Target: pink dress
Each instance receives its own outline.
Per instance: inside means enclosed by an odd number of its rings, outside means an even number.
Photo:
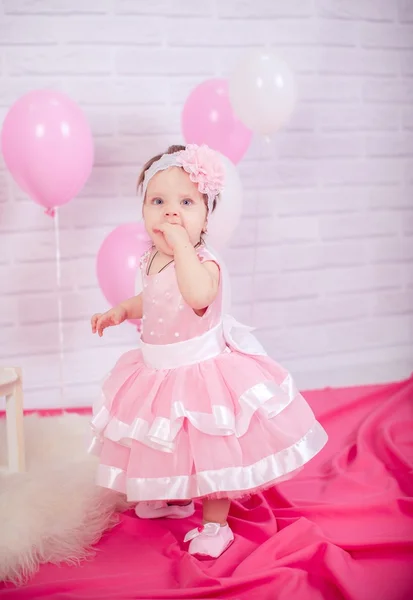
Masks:
[[[104,382],[102,398],[94,407],[91,425],[95,436],[90,450],[100,455],[97,484],[126,494],[129,501],[173,500],[208,497],[240,497],[271,486],[295,474],[322,449],[327,440],[327,433],[317,421],[310,407],[296,388],[290,374],[267,355],[248,328],[222,312],[222,283],[216,298],[201,318],[184,301],[178,287],[173,263],[157,274],[147,275],[148,252],[141,262],[143,285],[143,329],[140,347],[123,354]],[[200,261],[217,260],[204,245],[197,251]]]

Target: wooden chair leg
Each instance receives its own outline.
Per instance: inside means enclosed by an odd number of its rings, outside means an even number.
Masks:
[[[25,472],[25,466],[24,430],[23,413],[23,398],[22,375],[21,369],[15,369],[18,373],[19,377],[14,386],[12,393],[6,396],[6,411],[7,433],[8,455],[8,462],[9,470],[15,472]]]

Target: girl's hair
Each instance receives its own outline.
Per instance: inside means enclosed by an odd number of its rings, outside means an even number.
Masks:
[[[151,167],[153,163],[157,161],[165,154],[172,154],[186,149],[186,147],[182,145],[171,145],[165,153],[159,154],[153,157],[147,161],[143,167],[141,172],[139,175],[137,185],[138,191],[142,187],[146,171]],[[215,210],[217,202],[218,196],[213,201],[211,213]],[[204,200],[207,207],[208,205],[208,198],[206,194],[203,194]]]

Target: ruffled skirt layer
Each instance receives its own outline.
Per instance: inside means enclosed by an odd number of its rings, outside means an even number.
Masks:
[[[217,356],[197,363],[170,369],[161,369],[148,366],[140,349],[130,351],[122,356],[104,383],[101,401],[95,406],[92,424],[95,436],[91,451],[101,455],[97,484],[125,493],[129,501],[171,500],[210,497],[241,497],[273,485],[294,475],[324,447],[328,435],[317,421],[310,407],[296,388],[289,373],[267,356],[246,354],[228,347]]]

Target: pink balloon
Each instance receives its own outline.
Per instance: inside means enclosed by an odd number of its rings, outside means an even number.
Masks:
[[[11,108],[6,116],[1,133],[1,145],[6,165],[17,183],[32,199],[52,212],[53,207],[65,204],[78,194],[86,182],[92,169],[94,153],[93,141],[90,128],[83,113],[76,103],[60,92],[44,90],[31,91],[19,99]]]
[[[137,223],[128,223],[117,227],[105,238],[99,250],[97,258],[97,275],[100,287],[105,297],[112,307],[135,295],[135,284],[141,256],[149,249],[151,242],[142,222]],[[140,321],[135,319],[129,322],[138,325]]]
[[[191,92],[184,106],[182,116],[182,131],[186,143],[194,143],[200,145],[204,143],[228,157],[235,164],[241,160],[250,145],[253,133],[235,116],[229,99],[228,84],[225,79],[211,79],[200,84]]]

